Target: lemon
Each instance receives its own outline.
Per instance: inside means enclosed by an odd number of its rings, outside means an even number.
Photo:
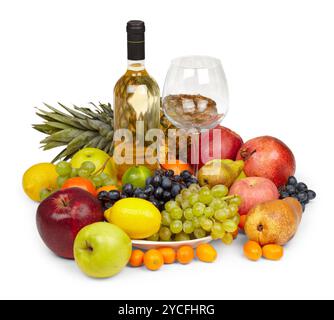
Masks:
[[[35,201],[41,201],[40,194],[43,189],[46,189],[51,191],[57,189],[57,182],[56,182],[58,175],[56,171],[55,165],[50,163],[40,163],[32,166],[24,173],[22,181],[23,188],[28,197]]]
[[[131,239],[143,239],[151,236],[159,231],[161,223],[161,215],[159,210],[151,203],[149,201],[137,198],[126,198],[116,202],[112,207],[105,212],[105,217],[107,221],[116,225],[122,229],[128,234]]]

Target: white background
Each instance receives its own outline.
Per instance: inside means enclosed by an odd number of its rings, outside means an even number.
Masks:
[[[11,0],[0,3],[0,128],[1,132],[0,279],[0,298],[37,298],[174,299],[295,298],[334,298],[333,255],[333,175],[334,41],[334,16],[333,1],[288,1],[248,0],[214,1],[149,1],[111,0],[79,1]],[[43,135],[32,130],[31,124],[39,121],[32,107],[41,106],[43,101],[52,104],[57,102],[83,104],[93,101],[112,102],[113,86],[126,68],[126,39],[125,26],[128,19],[143,19],[146,23],[147,68],[162,86],[171,58],[187,54],[203,54],[216,56],[222,60],[230,87],[230,112],[224,124],[241,134],[244,140],[266,134],[276,136],[288,144],[295,154],[297,162],[297,176],[318,192],[318,199],[308,206],[296,237],[287,246],[284,258],[279,262],[260,261],[254,264],[242,256],[243,236],[229,248],[217,243],[219,258],[213,265],[195,262],[187,266],[173,265],[156,272],[127,268],[115,277],[107,280],[92,280],[83,275],[72,261],[61,260],[50,253],[40,240],[35,224],[36,205],[25,196],[21,187],[21,175],[31,164],[51,160],[55,152],[42,152],[38,147]]]

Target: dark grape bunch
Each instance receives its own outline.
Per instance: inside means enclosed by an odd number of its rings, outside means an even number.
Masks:
[[[113,190],[109,192],[103,191],[99,193],[98,198],[102,203],[104,210],[109,209],[117,201],[124,198],[134,197],[144,199],[149,201],[157,207],[161,211],[164,209],[165,203],[173,199],[184,189],[188,187],[192,184],[198,184],[198,181],[188,170],[182,171],[180,175],[175,175],[173,170],[166,170],[158,169],[160,170],[155,170],[154,175],[146,180],[146,184],[145,188],[136,188],[131,184],[126,184],[123,186],[122,191]]]
[[[289,197],[293,197],[297,199],[301,204],[303,208],[303,212],[305,210],[305,206],[312,200],[316,198],[316,193],[312,190],[308,189],[307,185],[306,184],[302,182],[298,182],[296,178],[294,176],[290,176],[287,183],[282,189],[281,187],[279,191],[280,193],[280,198],[283,199]]]

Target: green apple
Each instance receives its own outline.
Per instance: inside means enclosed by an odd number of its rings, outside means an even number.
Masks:
[[[120,272],[127,264],[130,258],[132,250],[132,245],[131,240],[127,234],[120,228],[115,225],[105,222],[98,222],[87,226],[80,230],[74,242],[74,257],[77,264],[82,271],[90,277],[99,278],[109,278]]]
[[[84,148],[76,153],[71,160],[71,164],[73,168],[80,168],[81,164],[87,161],[93,162],[96,168],[96,172],[102,173],[102,167],[104,173],[108,174],[111,178],[115,178],[117,173],[115,164],[112,158],[104,151],[97,148]]]

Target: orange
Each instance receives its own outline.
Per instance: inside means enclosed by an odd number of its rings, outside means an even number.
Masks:
[[[151,249],[147,251],[144,256],[144,265],[150,270],[154,271],[159,270],[164,263],[163,254],[162,256],[161,252],[155,249]]]
[[[284,251],[283,247],[279,245],[271,244],[267,245],[266,245],[262,248],[263,252],[263,256],[267,259],[272,260],[279,260],[282,258]]]
[[[142,265],[143,263],[144,256],[144,252],[140,250],[133,250],[130,258],[129,263],[132,267],[138,267]]]
[[[74,177],[67,180],[66,180],[61,189],[74,188],[80,188],[85,190],[95,196],[96,196],[96,190],[94,184],[89,180],[85,178],[79,177]]]
[[[176,257],[176,253],[174,249],[172,248],[166,247],[162,247],[164,248],[159,248],[158,251],[162,254],[164,261],[165,264],[171,264],[175,262]]]
[[[166,170],[173,170],[175,174],[176,175],[180,175],[181,172],[185,170],[187,170],[191,172],[192,174],[192,167],[188,164],[180,160],[176,160],[175,163],[169,163],[161,164],[161,167]]]
[[[215,261],[217,257],[217,253],[213,246],[209,244],[201,244],[197,247],[196,251],[196,255],[200,261],[207,262],[213,262]]]
[[[242,215],[241,214],[240,219],[239,225],[238,225],[241,230],[244,230],[245,223],[247,218],[247,215]]]
[[[108,192],[114,190],[118,190],[118,187],[115,185],[110,185],[106,186],[103,186],[97,189],[97,194],[98,194],[103,191],[107,191]]]
[[[194,251],[192,247],[188,246],[181,246],[177,251],[177,261],[182,264],[187,264],[191,262],[194,258]]]
[[[247,258],[253,261],[255,261],[259,260],[262,256],[262,249],[260,245],[257,242],[253,241],[248,241],[244,246],[244,253]]]

